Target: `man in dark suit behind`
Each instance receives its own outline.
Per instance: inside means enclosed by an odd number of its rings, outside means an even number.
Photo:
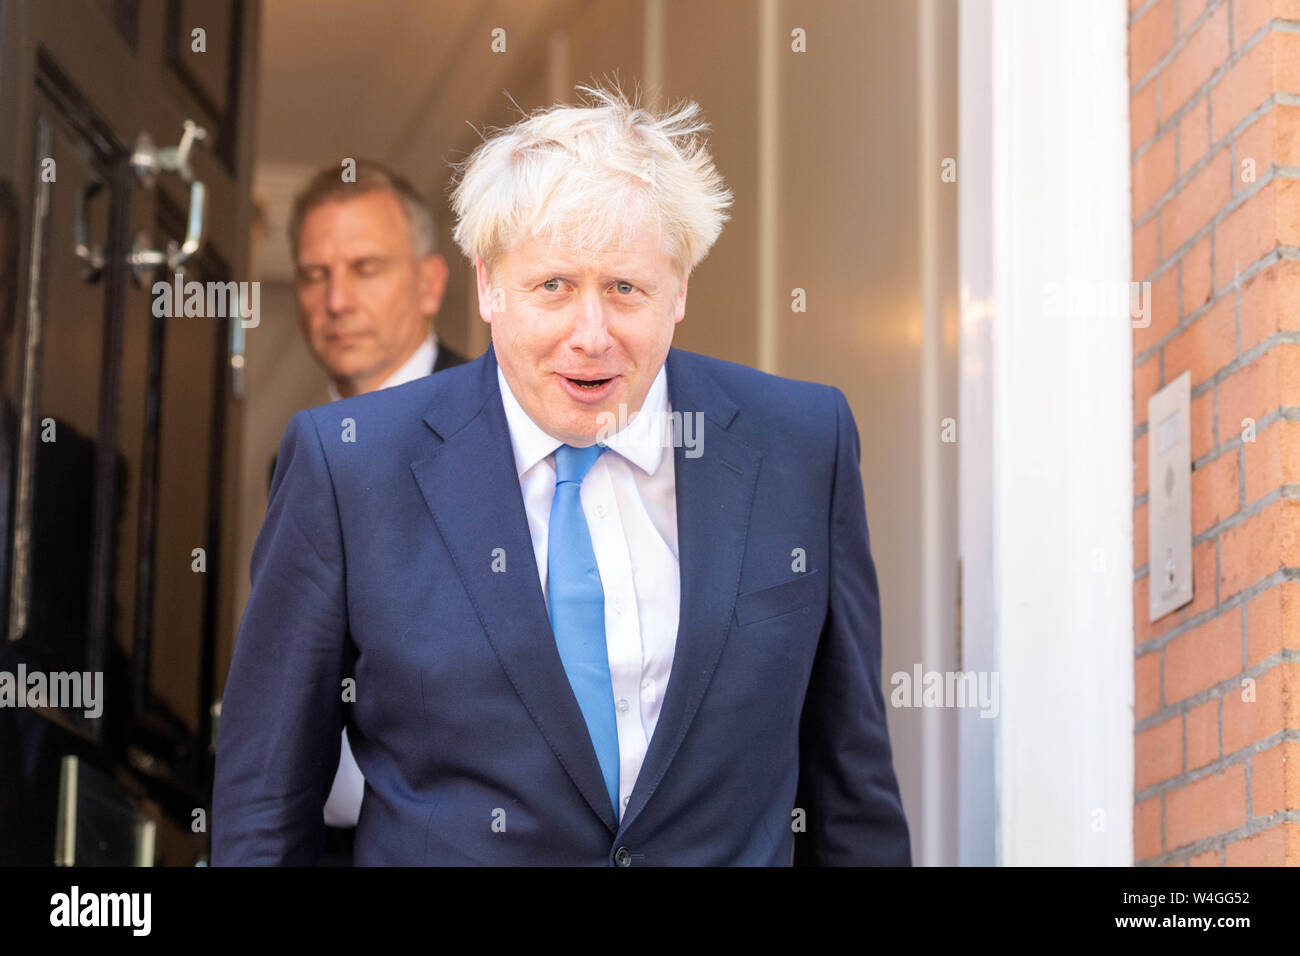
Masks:
[[[295,268],[299,319],[304,340],[329,379],[328,401],[399,384],[464,363],[465,358],[438,340],[434,322],[445,291],[448,270],[445,259],[437,252],[436,227],[429,206],[406,180],[375,161],[361,160],[345,181],[341,168],[325,167],[314,174],[294,200],[288,231]],[[268,480],[275,474],[273,456]]]
[[[361,160],[345,179],[342,167],[326,167],[314,174],[295,198],[288,231],[295,266],[298,312],[304,340],[328,378],[328,401],[391,387],[464,363],[466,359],[439,341],[433,328],[445,289],[448,267],[436,248],[436,225],[427,204],[406,180],[374,161]],[[339,766],[324,813],[327,829],[327,862],[348,862],[353,829],[359,816],[364,780],[343,732]],[[273,455],[267,480],[273,482],[277,460]]]

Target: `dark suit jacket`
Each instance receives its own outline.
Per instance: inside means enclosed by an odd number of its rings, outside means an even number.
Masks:
[[[881,686],[881,629],[876,572],[869,547],[856,426],[842,392],[673,349],[665,366],[673,411],[703,414],[701,455],[674,448],[681,591],[677,647],[658,723],[623,819],[616,821],[581,712],[569,684],[548,623],[492,353],[444,373],[294,414],[280,447],[280,468],[252,560],[252,585],[226,687],[216,760],[213,823],[214,864],[311,864],[321,851],[323,805],[335,774],[343,723],[367,783],[356,834],[356,864],[791,864],[910,864],[910,842],[893,767]],[[340,687],[355,678],[355,703],[343,703]],[[343,441],[342,419],[354,421],[355,441]],[[806,556],[806,570],[794,570],[796,548]],[[493,561],[503,552],[507,570],[494,574]]]
[[[334,827],[326,826],[325,850],[321,860],[322,865],[340,866],[351,865],[353,852],[354,834],[352,827]],[[430,374],[436,373],[445,369],[464,364],[468,360],[439,341],[433,366]],[[268,489],[273,482],[278,455],[273,455],[268,469]]]
[[[436,353],[435,361],[430,374],[436,373],[448,368],[464,364],[468,361],[462,356],[439,341]],[[277,455],[273,455],[270,464],[268,474],[268,488],[273,482],[277,459]]]

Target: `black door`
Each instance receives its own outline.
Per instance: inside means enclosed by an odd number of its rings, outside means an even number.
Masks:
[[[233,588],[233,470],[237,463],[244,322],[228,304],[192,316],[157,307],[154,283],[242,281],[247,277],[253,81],[258,6],[236,0],[0,0],[0,537],[0,863],[47,865],[140,862],[188,866],[207,857],[216,638],[231,628]]]

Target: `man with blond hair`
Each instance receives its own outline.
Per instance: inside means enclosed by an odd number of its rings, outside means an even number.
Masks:
[[[213,842],[215,864],[306,864],[318,859],[322,813],[345,724],[367,783],[355,840],[357,864],[725,865],[911,864],[910,842],[894,772],[880,684],[880,607],[863,500],[856,423],[839,389],[784,379],[672,348],[672,332],[685,313],[688,279],[720,233],[731,198],[707,151],[699,109],[692,102],[658,115],[606,90],[585,88],[586,102],[539,111],[488,138],[465,163],[454,191],[457,243],[476,268],[480,315],[491,327],[492,347],[478,360],[420,381],[295,414],[281,443],[281,467],[252,562],[253,584],[228,678],[217,752]]]

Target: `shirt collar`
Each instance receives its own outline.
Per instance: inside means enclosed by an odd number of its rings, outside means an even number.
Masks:
[[[436,360],[438,344],[435,334],[431,331],[412,356],[379,385],[378,390],[405,384],[430,374]],[[341,397],[332,381],[329,381],[328,386],[330,401],[338,401]]]
[[[602,441],[604,445],[622,456],[648,474],[653,474],[660,464],[665,441],[666,430],[669,426],[666,369],[662,365],[648,392],[641,411],[616,432]],[[542,430],[523,409],[513,394],[498,363],[497,375],[518,475],[520,477],[556,450],[563,442]],[[622,426],[623,422],[615,422],[615,426]]]
[[[626,425],[604,440],[604,444],[638,467],[647,474],[653,474],[659,466],[670,424],[666,376],[666,368],[661,366],[647,394],[640,411]]]

